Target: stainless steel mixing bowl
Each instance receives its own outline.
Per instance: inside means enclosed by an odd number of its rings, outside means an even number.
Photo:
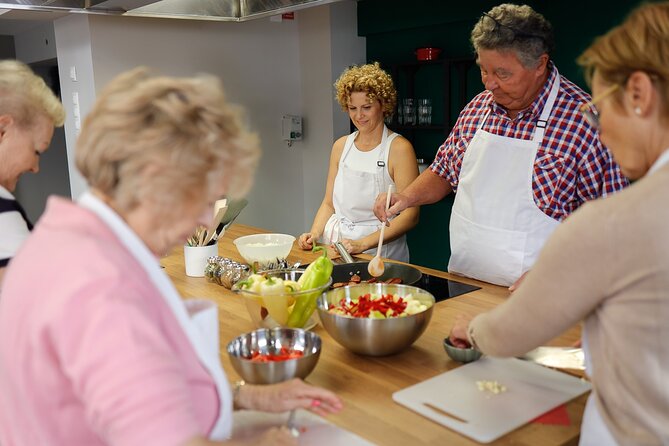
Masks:
[[[271,329],[259,329],[239,336],[231,341],[227,346],[227,351],[234,368],[247,383],[256,384],[272,384],[288,380],[295,377],[304,378],[309,375],[316,365],[320,356],[321,346],[321,339],[317,334],[300,329],[282,328],[273,328]],[[257,362],[250,360],[254,351],[263,354],[278,354],[282,347],[292,350],[302,351],[304,355],[299,358],[267,362]]]
[[[318,301],[318,313],[322,324],[327,332],[340,344],[355,353],[372,356],[383,356],[396,353],[408,347],[419,338],[426,328],[431,318],[435,302],[434,295],[420,288],[408,285],[373,283],[348,286],[334,289],[322,294]],[[327,310],[336,305],[343,299],[347,302],[367,293],[399,295],[403,297],[410,294],[428,307],[425,311],[410,316],[381,319],[357,318],[332,313]]]

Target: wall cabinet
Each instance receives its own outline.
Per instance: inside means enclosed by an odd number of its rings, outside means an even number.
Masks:
[[[470,81],[469,71],[475,64],[474,58],[447,58],[428,61],[416,61],[399,64],[393,64],[389,68],[398,90],[398,106],[404,98],[424,98],[431,99],[432,107],[432,122],[428,125],[413,124],[409,125],[398,122],[398,113],[394,114],[389,126],[401,133],[405,133],[407,138],[411,140],[414,132],[421,130],[436,130],[441,132],[444,138],[448,135],[457,118],[459,112],[471,98],[469,85]]]

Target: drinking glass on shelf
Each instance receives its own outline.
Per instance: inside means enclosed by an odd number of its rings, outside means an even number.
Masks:
[[[417,106],[418,114],[418,125],[431,125],[431,116],[432,108],[430,99],[418,99],[418,108]]]
[[[416,113],[415,102],[413,98],[405,98],[403,101],[403,124],[408,125],[416,125]]]

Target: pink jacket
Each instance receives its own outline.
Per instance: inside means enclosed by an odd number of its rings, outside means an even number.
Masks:
[[[207,435],[217,418],[219,405],[214,382],[200,364],[194,351],[170,310],[139,265],[98,217],[66,200],[51,197],[44,216],[12,262],[5,276],[0,304],[0,442],[3,446],[22,445],[179,445],[195,435]]]

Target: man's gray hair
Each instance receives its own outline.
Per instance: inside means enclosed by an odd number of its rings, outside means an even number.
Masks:
[[[536,67],[542,54],[550,54],[554,47],[554,38],[552,26],[543,16],[526,5],[503,4],[493,8],[488,12],[483,14],[471,32],[471,41],[475,51],[483,50],[514,51],[522,64],[527,68],[532,68]]]

